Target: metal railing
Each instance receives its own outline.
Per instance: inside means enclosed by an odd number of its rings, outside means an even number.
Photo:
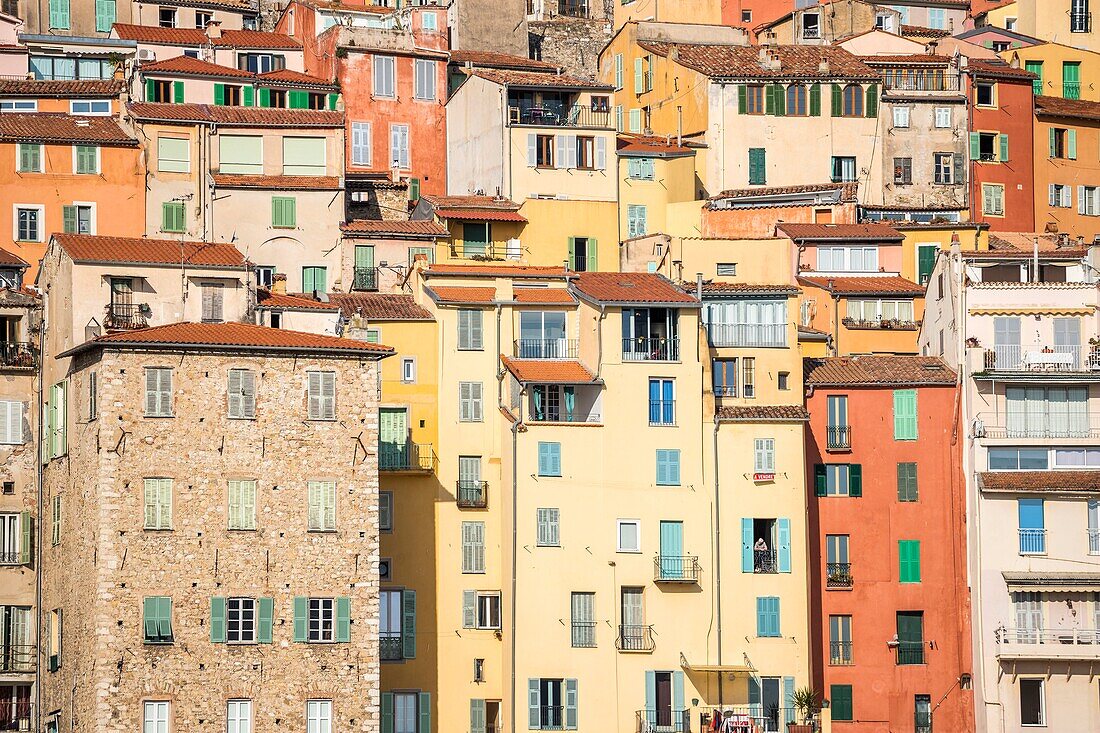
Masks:
[[[585,622],[573,621],[571,625],[571,646],[575,648],[596,648],[596,643],[595,633],[596,631],[596,622]]]
[[[853,330],[897,330],[901,331],[912,330],[917,330],[921,326],[920,321],[895,319],[878,319],[868,320],[846,318],[842,318],[842,322],[845,327]]]
[[[434,467],[434,455],[432,451],[432,444],[423,444],[407,443],[403,445],[397,445],[389,443],[382,443],[379,447],[379,471],[431,471]]]
[[[587,413],[583,413],[576,408],[571,415],[563,406],[543,406],[542,411],[542,416],[536,415],[533,411],[527,416],[526,421],[532,423],[600,423],[602,418],[601,414],[593,409]]]
[[[1028,413],[1025,405],[1021,405],[1021,409],[1008,414],[982,413],[976,416],[973,422],[973,438],[1014,438],[1037,439],[1064,438],[1100,438],[1100,416],[1078,412],[1054,414],[1046,410],[1039,412]]]
[[[712,716],[716,714],[728,718],[732,718],[734,722],[732,730],[738,731],[747,729],[759,733],[778,733],[782,731],[786,732],[788,724],[798,723],[798,711],[794,708],[786,708],[775,706],[766,707],[760,703],[755,705],[724,705],[719,708],[713,708],[708,712]],[[816,731],[817,723],[809,723]]]
[[[13,368],[34,368],[37,364],[37,352],[32,344],[24,342],[0,342],[0,367]]]
[[[35,729],[34,704],[28,699],[21,698],[13,700],[9,699],[0,700],[0,731],[31,731]]]
[[[1046,529],[1022,529],[1018,529],[1019,537],[1019,555],[1046,554],[1045,544]]]
[[[595,109],[587,105],[572,105],[567,108],[555,105],[526,107],[510,105],[509,110],[510,125],[524,125],[552,127],[611,128],[611,110]]]
[[[995,630],[995,637],[997,644],[1046,645],[1100,645],[1100,629],[1067,628],[1062,629],[1018,628],[1002,628]]]
[[[1087,529],[1088,537],[1088,555],[1100,555],[1100,529]]]
[[[830,644],[830,659],[829,664],[836,666],[843,666],[853,664],[852,651],[852,641],[832,641]]]
[[[1063,98],[1071,100],[1079,100],[1081,92],[1081,82],[1067,82],[1063,81]]]
[[[499,246],[492,243],[476,243],[468,244],[464,242],[462,243],[452,243],[451,248],[451,256],[455,258],[459,258],[479,260],[503,260],[507,253],[506,245]]]
[[[697,556],[669,556],[661,555],[654,558],[654,582],[698,583],[702,571]]]
[[[144,328],[149,326],[148,320],[149,306],[145,304],[125,303],[108,303],[105,308],[105,328],[113,330],[126,330]]]
[[[753,550],[753,572],[756,574],[774,574],[778,572],[777,567],[777,558],[775,550]]]
[[[459,508],[485,508],[487,505],[487,499],[488,481],[480,481],[458,480],[456,483],[456,503]]]
[[[675,425],[675,400],[649,400],[649,425]]]
[[[819,27],[815,28],[802,28],[802,38],[812,40],[821,39],[822,35]]]
[[[531,359],[577,359],[579,339],[555,338],[548,339],[518,339],[514,341],[514,353],[516,358]]]
[[[787,324],[717,323],[707,323],[708,338],[712,346],[721,347],[787,347]]]
[[[884,91],[949,91],[956,92],[961,90],[960,80],[957,75],[940,73],[918,73],[914,74],[897,71],[893,72],[887,70],[884,74],[884,80],[883,85]]]
[[[850,563],[827,563],[826,570],[826,588],[845,588],[852,587],[853,583],[853,579]]]
[[[616,650],[628,652],[651,652],[656,648],[651,625],[625,625],[619,624],[616,642]]]
[[[380,660],[390,661],[403,659],[403,639],[401,633],[397,632],[381,632],[379,639]]]
[[[925,663],[925,642],[921,641],[899,641],[896,650],[896,663],[899,666],[912,665],[920,665]]]
[[[35,671],[37,658],[37,647],[33,645],[9,645],[0,647],[0,672],[7,673],[28,673]]]
[[[378,273],[376,268],[370,267],[354,267],[352,289],[359,291],[374,291],[378,289]]]
[[[679,361],[679,340],[676,336],[672,338],[658,337],[649,338],[645,337],[623,338],[623,361]]]
[[[827,428],[827,441],[826,446],[827,450],[843,450],[851,448],[851,427],[848,425],[829,425]]]
[[[669,709],[644,709],[636,711],[636,733],[690,733],[690,717],[691,711],[687,709],[675,710]]]
[[[0,551],[0,565],[18,565],[23,564],[23,553],[17,549],[13,551]]]
[[[997,345],[985,351],[984,366],[987,371],[1100,371],[1100,355],[1078,345],[1032,344],[1034,345]]]
[[[1092,16],[1091,12],[1070,12],[1070,31],[1073,33],[1090,33],[1092,29]]]
[[[539,707],[539,722],[538,730],[564,730],[564,705],[557,705],[541,704]]]

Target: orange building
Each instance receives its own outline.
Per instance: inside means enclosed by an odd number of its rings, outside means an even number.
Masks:
[[[973,727],[973,693],[969,690],[971,674],[969,596],[966,583],[965,502],[958,443],[954,443],[956,374],[938,358],[863,356],[805,360],[805,372],[810,420],[807,436],[807,485],[814,493],[809,502],[811,608],[814,686],[830,701],[833,730],[848,733],[878,733],[888,731],[967,731]]]
[[[110,116],[84,116],[55,112],[6,112],[0,115],[0,170],[9,171],[0,195],[0,247],[30,263],[25,282],[33,282],[37,273],[38,263],[53,232],[71,232],[139,237],[144,231],[145,171],[138,142]]]
[[[1037,231],[1067,233],[1072,237],[1083,237],[1086,242],[1092,242],[1100,232],[1100,102],[1066,99],[1059,97],[1037,96],[1035,100],[1035,223]]]
[[[832,355],[873,354],[912,355],[917,354],[917,339],[924,308],[924,287],[897,275],[872,274],[863,276],[806,275],[797,278],[803,292],[801,325],[829,334]]]

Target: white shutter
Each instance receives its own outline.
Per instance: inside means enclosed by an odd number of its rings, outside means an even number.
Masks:
[[[1078,213],[1082,215],[1086,213],[1085,186],[1077,186],[1078,206]]]
[[[518,238],[511,238],[507,240],[506,253],[507,260],[517,260],[521,259],[521,240]]]
[[[227,398],[227,404],[229,417],[234,418],[239,418],[243,417],[241,381],[241,377],[243,370],[237,369],[230,369],[228,375]]]
[[[320,482],[309,482],[308,486],[307,503],[307,518],[308,528],[312,530],[318,530],[322,528],[323,517],[322,496],[322,490]]]
[[[155,414],[162,416],[170,416],[172,412],[171,400],[172,394],[172,369],[168,368],[157,368],[155,370],[157,377],[157,389],[156,389],[158,400],[157,409]]]
[[[330,420],[335,419],[335,372],[321,372],[321,411],[322,419]]]
[[[250,419],[255,417],[256,401],[255,372],[251,370],[241,370],[241,403],[243,410],[242,416]]]
[[[352,122],[352,160],[353,164],[367,166],[371,165],[371,156],[370,137],[371,125],[367,122]]]
[[[471,420],[478,422],[483,421],[482,406],[482,383],[479,382],[475,383],[470,383],[471,409]]]
[[[1049,184],[1048,191],[1048,205],[1052,207],[1058,206],[1060,202],[1059,199],[1059,194],[1055,184]]]
[[[554,167],[563,169],[568,167],[567,163],[568,159],[567,146],[567,135],[558,135],[554,137],[556,149],[555,154]]]
[[[327,530],[334,530],[336,524],[335,520],[336,506],[336,482],[323,482],[324,528]]]
[[[595,167],[599,170],[606,170],[606,138],[602,137],[597,137],[595,140]]]
[[[528,167],[533,167],[537,166],[537,135],[534,133],[529,133],[527,141],[527,163]]]
[[[322,411],[321,389],[322,373],[318,371],[311,371],[307,373],[308,381],[307,391],[308,395],[307,417],[312,420],[316,420],[321,419]]]
[[[547,511],[548,535],[548,544],[554,546],[559,545],[559,510],[556,508],[549,508]]]
[[[14,445],[22,443],[21,417],[22,411],[22,403],[13,401],[0,401],[0,444]]]
[[[471,421],[471,383],[465,382],[460,382],[460,402],[459,417],[460,421]]]
[[[564,136],[566,139],[567,163],[566,168],[573,169],[577,168],[577,135]]]
[[[1072,208],[1072,186],[1063,186],[1061,190],[1061,206],[1065,208]]]

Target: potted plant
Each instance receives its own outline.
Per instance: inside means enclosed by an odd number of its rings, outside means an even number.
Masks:
[[[820,702],[818,692],[809,686],[794,690],[792,700],[797,716],[802,722],[788,722],[788,733],[813,733],[813,718],[820,709]]]

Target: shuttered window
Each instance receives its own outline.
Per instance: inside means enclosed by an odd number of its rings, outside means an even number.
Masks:
[[[757,637],[780,637],[780,599],[776,597],[756,597]]]
[[[479,382],[459,382],[459,389],[460,395],[459,418],[460,422],[481,422],[483,418],[483,384]]]
[[[539,508],[536,510],[537,518],[537,546],[559,546],[559,508]]]
[[[352,164],[362,166],[371,166],[371,125],[367,122],[351,122],[352,138]]]
[[[557,442],[552,442],[540,441],[538,444],[538,476],[559,477],[562,475],[561,470],[561,445]]]
[[[336,531],[336,481],[310,481],[307,486],[308,502],[308,530],[320,532],[325,531]]]
[[[654,180],[654,158],[629,158],[627,162],[628,164],[628,178],[636,180]]]
[[[230,369],[228,375],[227,402],[229,419],[254,419],[256,414],[256,400],[255,371],[248,369]]]
[[[50,29],[66,30],[70,29],[70,5],[69,0],[49,0],[49,21]]]
[[[99,163],[99,147],[90,145],[78,145],[74,147],[74,172],[77,174],[98,174],[100,166]]]
[[[332,371],[308,371],[308,420],[335,420],[335,389],[336,373]]]
[[[221,283],[201,283],[202,309],[202,318],[203,322],[212,323],[219,323],[223,321],[224,299],[224,285]]]
[[[228,530],[256,530],[256,480],[229,480],[228,485]]]
[[[97,32],[104,33],[109,33],[116,19],[116,0],[95,0],[95,28]]]
[[[761,439],[755,439],[754,452],[754,472],[759,473],[775,473],[775,447],[773,438],[763,438]]]
[[[391,98],[395,96],[395,59],[391,56],[374,55],[373,60],[373,96]]]
[[[144,483],[144,528],[150,530],[168,530],[172,528],[172,504],[173,482],[171,478],[145,478]]]
[[[382,531],[392,531],[393,527],[393,496],[392,492],[383,491],[379,493],[379,529]]]
[[[165,367],[145,367],[145,417],[172,417],[172,369]]]
[[[916,502],[918,499],[917,476],[917,464],[914,462],[897,463],[897,487],[898,501],[903,502]]]
[[[680,485],[680,449],[657,449],[656,454],[656,481],[657,485],[670,485],[668,486]]]
[[[461,522],[462,573],[485,573],[485,522]]]
[[[893,392],[894,434],[895,440],[917,440],[917,394],[915,390],[896,390]]]
[[[172,622],[172,597],[156,596],[146,596],[143,600],[143,628],[144,644],[161,644],[172,643],[173,639]]]
[[[410,169],[410,136],[409,125],[405,124],[391,124],[390,129],[390,168]]]
[[[179,138],[158,136],[157,140],[158,172],[167,172],[187,173],[190,169],[189,153],[190,149],[190,141],[186,138]]]
[[[921,579],[920,540],[898,540],[899,558],[899,582],[904,583],[919,583]]]
[[[483,314],[481,310],[462,309],[458,311],[458,349],[463,350],[483,350],[483,331],[482,326]]]
[[[437,67],[436,62],[430,60],[420,59],[415,59],[414,98],[422,100],[436,100],[436,89]]]
[[[169,233],[181,233],[185,231],[185,208],[183,202],[166,202],[162,204],[162,216],[161,231]]]
[[[766,148],[750,148],[748,152],[749,158],[749,185],[764,185],[766,182]]]
[[[5,400],[0,402],[0,444],[7,445],[20,445],[24,444],[23,416],[24,402]]]
[[[853,720],[853,689],[852,685],[831,685],[830,690],[830,699],[832,712],[831,716],[833,721],[849,721]]]
[[[42,172],[42,144],[19,143],[18,146],[18,172]]]
[[[271,218],[272,227],[277,228],[296,228],[296,201],[295,197],[274,196],[271,201]]]
[[[283,175],[294,176],[324,176],[326,172],[326,140],[322,137],[283,137]]]
[[[261,136],[230,135],[222,134],[219,138],[219,167],[218,172],[224,174],[238,174],[259,175],[263,174],[263,140]]]
[[[60,494],[54,496],[52,500],[51,533],[51,542],[52,546],[58,546],[61,541],[62,507],[62,497]]]

